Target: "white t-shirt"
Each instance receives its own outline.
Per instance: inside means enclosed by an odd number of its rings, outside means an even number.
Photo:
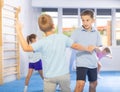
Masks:
[[[39,52],[28,52],[28,58],[30,63],[34,63],[40,60],[41,58],[41,53]]]

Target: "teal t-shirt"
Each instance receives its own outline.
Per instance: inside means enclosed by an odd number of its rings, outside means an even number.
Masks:
[[[69,66],[66,60],[66,47],[71,47],[73,43],[73,40],[70,38],[62,34],[53,34],[51,35],[50,35],[42,39],[41,39],[35,43],[33,44],[32,45],[34,51],[40,51],[42,56],[43,72],[45,78],[50,78],[59,76],[69,73]]]

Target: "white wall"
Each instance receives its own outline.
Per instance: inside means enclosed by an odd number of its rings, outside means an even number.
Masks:
[[[89,7],[97,8],[95,7],[100,8],[104,8],[102,7],[108,8],[112,8],[110,7],[115,8],[116,8],[120,7],[120,0],[32,0],[32,6],[35,7],[62,7],[67,8],[65,7],[75,8],[73,7],[78,8],[78,7],[83,8],[91,8]]]

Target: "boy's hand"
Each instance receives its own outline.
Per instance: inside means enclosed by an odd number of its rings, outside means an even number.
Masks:
[[[91,52],[97,47],[95,46],[92,45],[88,46],[88,51]]]

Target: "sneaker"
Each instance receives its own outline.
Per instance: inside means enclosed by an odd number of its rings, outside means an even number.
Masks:
[[[25,87],[24,90],[24,92],[27,92],[27,87]]]
[[[61,90],[60,86],[58,85],[57,84],[56,90]]]
[[[99,73],[97,77],[99,78],[97,79],[103,79],[102,75],[101,77]]]
[[[24,89],[24,92],[27,92],[27,89]]]

